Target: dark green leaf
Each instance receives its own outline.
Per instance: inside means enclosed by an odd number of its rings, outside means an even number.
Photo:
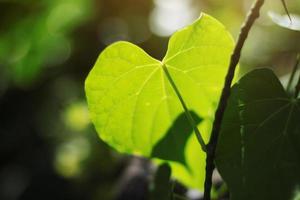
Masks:
[[[259,69],[251,72],[242,78],[233,88],[231,97],[225,114],[219,141],[216,160],[217,166],[222,176],[227,183],[230,191],[232,200],[267,200],[272,199],[285,200],[292,199],[294,193],[300,185],[300,122],[300,99],[289,99],[278,79],[270,70],[264,69]]]

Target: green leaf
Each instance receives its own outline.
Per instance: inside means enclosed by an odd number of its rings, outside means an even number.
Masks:
[[[151,57],[138,47],[127,42],[118,42],[111,45],[102,52],[86,80],[85,87],[91,118],[101,138],[120,152],[135,154],[151,157],[153,148],[165,136],[175,120],[184,110],[176,92],[170,82],[171,77],[182,100],[188,109],[194,111],[202,120],[198,127],[205,141],[208,140],[215,108],[220,94],[230,57],[234,44],[232,37],[217,20],[203,13],[200,18],[189,26],[177,32],[171,37],[166,55],[162,62]],[[172,167],[173,175],[184,183],[192,187],[204,188],[201,184],[204,180],[205,166],[205,153],[201,151],[194,133],[188,140],[184,153],[189,170],[180,163],[170,161]],[[167,143],[176,143],[182,137],[167,137],[175,141]],[[169,155],[164,157],[165,160],[171,160],[173,155]],[[174,135],[189,134],[177,131]],[[170,152],[177,155],[183,152]]]
[[[300,31],[300,16],[295,14],[285,15],[281,15],[274,12],[268,12],[269,16],[275,24],[284,28],[289,29],[295,31]]]
[[[1,68],[5,69],[5,74],[0,74],[0,80],[4,77],[9,77],[18,87],[25,88],[30,86],[40,79],[44,71],[49,70],[49,67],[58,66],[67,60],[71,52],[72,41],[70,35],[72,32],[92,15],[92,1],[88,0],[67,0],[63,1],[57,0],[47,0],[43,1],[31,1],[29,5],[20,6],[26,1],[15,1],[12,3],[13,7],[25,9],[27,6],[32,7],[37,7],[40,9],[34,10],[29,14],[21,18],[17,17],[20,13],[18,12],[10,12],[9,26],[4,31],[0,31],[0,58]],[[6,16],[2,16],[4,21]]]
[[[300,126],[299,122],[300,116],[300,100],[289,98],[278,79],[273,72],[267,69],[259,69],[251,72],[243,77],[238,83],[233,86],[229,104],[226,110],[218,143],[216,162],[219,171],[228,185],[231,195],[231,200],[245,200],[288,199],[292,199],[292,196],[299,186],[300,182]]]

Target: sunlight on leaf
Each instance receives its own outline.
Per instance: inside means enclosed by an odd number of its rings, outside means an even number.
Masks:
[[[101,139],[105,141],[117,150],[124,153],[135,154],[151,157],[153,147],[165,137],[173,123],[184,110],[162,67],[166,67],[188,108],[196,113],[202,120],[198,127],[206,143],[209,137],[211,123],[227,69],[234,42],[231,36],[220,22],[204,13],[202,16],[192,24],[177,32],[171,37],[166,55],[162,62],[151,57],[138,47],[128,42],[118,42],[111,45],[102,52],[86,80],[85,88],[90,112],[91,118]],[[200,147],[194,134],[188,138],[184,154],[188,168],[178,162],[170,161],[174,176],[191,187],[202,189],[204,180],[205,168],[205,156]],[[181,154],[173,150],[169,156],[165,155],[164,160],[172,160],[172,154]],[[172,141],[167,143],[176,143],[183,137],[168,137]],[[177,130],[172,134],[188,134]]]

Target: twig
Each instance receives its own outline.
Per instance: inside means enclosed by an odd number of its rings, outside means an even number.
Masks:
[[[293,70],[288,83],[286,88],[286,92],[287,91],[289,92],[290,89],[292,84],[297,71],[300,60],[300,53],[298,53],[296,60],[296,62],[293,68]]]
[[[292,23],[292,18],[291,17],[287,6],[285,0],[281,0],[282,3],[286,13],[287,13],[287,15],[291,23]]]
[[[228,99],[230,95],[231,84],[234,77],[236,67],[240,59],[242,49],[247,38],[251,28],[255,21],[259,16],[261,7],[264,3],[264,0],[256,0],[248,15],[244,24],[241,29],[238,40],[233,53],[231,57],[230,63],[226,77],[220,100],[215,115],[215,119],[214,121],[210,140],[207,146],[206,169],[206,173],[204,189],[204,200],[211,200],[210,194],[212,185],[212,176],[215,166],[214,162],[217,143],[222,121],[227,104]]]

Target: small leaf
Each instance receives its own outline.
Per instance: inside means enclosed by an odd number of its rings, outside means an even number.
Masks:
[[[228,185],[232,200],[247,200],[286,199],[290,199],[300,183],[300,159],[299,155],[300,151],[300,99],[290,99],[287,95],[279,81],[272,71],[265,69],[259,69],[251,72],[244,76],[238,83],[233,86],[232,93],[224,118],[218,144],[216,162],[219,171]]]
[[[154,146],[165,137],[176,118],[184,111],[180,101],[163,69],[167,69],[188,109],[194,111],[202,120],[198,127],[205,141],[209,138],[211,122],[214,116],[214,111],[221,91],[234,43],[232,38],[223,25],[213,18],[203,13],[200,18],[192,24],[177,32],[171,37],[166,55],[162,62],[151,57],[138,47],[127,42],[118,42],[111,45],[102,52],[86,80],[85,87],[91,118],[100,137],[111,146],[123,153],[136,154],[150,157]],[[193,134],[188,140],[184,153],[188,168],[178,162],[170,161],[173,175],[185,184],[194,187],[203,188],[204,177],[205,169],[205,155]],[[167,137],[173,141],[168,143],[177,143],[182,134],[189,134],[176,131],[175,137]],[[174,154],[182,154],[174,150]],[[166,160],[173,159],[165,157]]]
[[[289,17],[288,15],[280,15],[276,13],[272,12],[269,12],[268,14],[274,23],[284,28],[289,29],[295,31],[300,31],[300,16],[295,14],[290,14],[290,18]],[[291,18],[291,21],[290,19]]]

